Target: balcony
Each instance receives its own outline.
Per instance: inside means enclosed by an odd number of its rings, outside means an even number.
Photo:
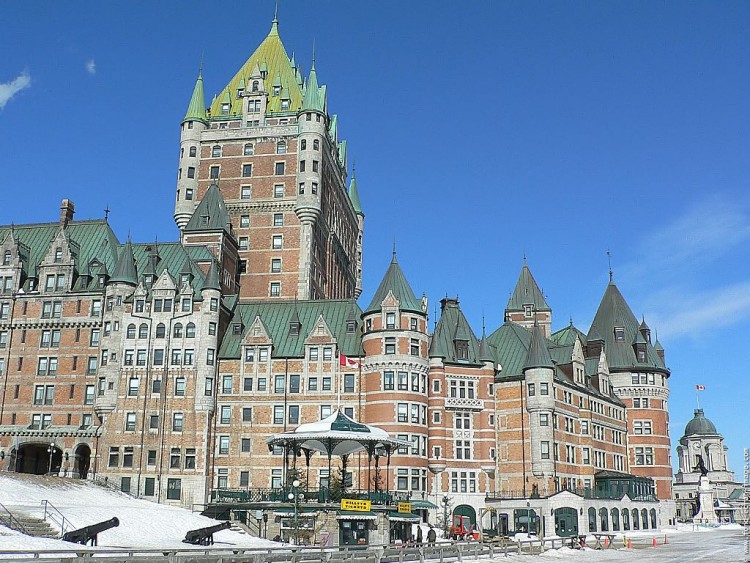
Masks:
[[[448,397],[446,400],[446,409],[483,411],[484,407],[484,401],[480,399],[470,398]]]
[[[394,505],[401,501],[408,501],[411,493],[394,491],[389,492],[360,490],[352,489],[345,491],[334,491],[324,488],[300,491],[304,496],[303,503],[339,504],[342,498],[361,500],[370,500],[373,505]],[[238,489],[220,488],[211,490],[211,503],[289,503],[289,494],[294,491],[290,488],[256,488]]]

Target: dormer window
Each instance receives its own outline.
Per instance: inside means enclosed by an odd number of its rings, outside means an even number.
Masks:
[[[3,261],[3,265],[8,267],[11,263],[11,252],[9,251],[5,251]]]
[[[615,327],[614,329],[614,333],[615,341],[618,342],[624,342],[625,340],[625,329],[622,327]]]
[[[289,323],[289,335],[291,336],[295,336],[299,335],[300,329],[300,323],[295,321]]]
[[[288,110],[290,106],[290,101],[285,99],[286,100],[282,100],[281,105],[281,110]]]
[[[232,327],[232,331],[233,335],[241,335],[242,329],[242,324],[240,323],[233,323]]]
[[[524,314],[526,318],[531,318],[533,315],[533,305],[524,305]]]
[[[252,82],[252,92],[258,92],[259,88],[259,83],[257,80]]]
[[[237,98],[239,98],[243,96],[245,92],[246,91],[242,88],[239,88],[237,91]]]
[[[356,329],[356,321],[352,320],[348,320],[346,324],[346,332],[349,333],[354,333]]]
[[[230,104],[228,103],[222,103],[221,106],[221,114],[224,115],[229,115],[230,109]]]
[[[279,96],[281,92],[281,86],[273,86],[272,94],[275,96]]]
[[[188,273],[182,273],[180,276],[180,281],[181,285],[189,284],[190,280],[190,274]]]
[[[149,285],[151,285],[153,282],[153,275],[151,274],[146,274],[145,277],[145,283]]]
[[[395,313],[391,312],[390,312],[386,314],[386,329],[395,329],[395,324],[396,322],[395,317]]]
[[[461,359],[464,360],[468,359],[468,341],[462,340],[457,340],[454,342],[456,355],[457,359]]]
[[[62,248],[57,248],[55,249],[54,262],[58,263],[62,261],[63,257],[63,253]]]

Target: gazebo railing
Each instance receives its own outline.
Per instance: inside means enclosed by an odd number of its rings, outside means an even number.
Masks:
[[[362,500],[369,500],[375,505],[393,505],[400,501],[406,501],[410,498],[408,492],[393,491],[389,492],[348,489],[344,491],[335,491],[325,488],[318,489],[298,490],[304,497],[303,503],[338,504],[342,498]],[[261,503],[268,502],[289,503],[289,494],[298,492],[290,487],[283,488],[227,488],[211,489],[211,501],[215,503]]]

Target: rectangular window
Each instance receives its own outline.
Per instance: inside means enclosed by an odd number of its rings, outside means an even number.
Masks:
[[[331,391],[332,389],[332,382],[331,377],[323,377],[322,380],[322,390],[325,391]]]
[[[289,393],[300,393],[300,375],[292,374],[289,378]]]
[[[273,226],[283,226],[284,224],[284,217],[283,213],[274,213],[273,218]]]
[[[144,496],[150,497],[154,496],[155,492],[155,478],[151,477],[146,477],[144,487]]]
[[[300,409],[299,405],[289,405],[288,410],[288,424],[299,424]]]
[[[542,441],[541,444],[541,459],[550,459],[550,445],[549,441]]]
[[[269,292],[270,296],[275,297],[279,296],[280,294],[280,282],[271,282],[270,284],[270,288]]]
[[[283,424],[284,420],[284,407],[278,405],[274,406],[273,413],[273,424]]]
[[[94,403],[95,389],[95,385],[86,385],[85,389],[85,393],[84,404],[87,405],[91,405]]]
[[[242,438],[241,441],[241,452],[245,453],[249,453],[251,450],[251,440],[248,438]]]
[[[397,403],[397,421],[400,422],[404,422],[404,423],[408,422],[408,403]]]
[[[318,359],[318,348],[316,347],[311,347],[309,350],[309,360],[312,361],[317,361]]]
[[[251,199],[251,187],[249,186],[242,186],[241,189],[240,198],[244,200],[248,200]],[[249,227],[249,222],[248,225]]]
[[[172,426],[173,431],[180,432],[183,430],[184,417],[183,413],[173,413]]]
[[[408,373],[406,372],[399,371],[398,374],[398,389],[401,390],[408,390]]]
[[[383,371],[383,390],[394,390],[394,371]]]
[[[285,171],[285,162],[276,162],[275,165],[274,171],[276,176],[283,175],[284,175]]]
[[[385,340],[385,354],[395,354],[396,352],[396,338],[394,337],[386,337]]]
[[[533,383],[529,383],[527,384],[528,392],[528,396],[534,396],[535,394],[535,384]]]
[[[132,412],[126,414],[126,421],[125,430],[128,431],[135,431],[136,427],[136,413]]]
[[[283,198],[284,196],[284,185],[282,184],[277,184],[275,185],[274,186],[274,193],[273,191],[274,198]]]
[[[242,412],[242,421],[245,422],[252,422],[252,408],[250,407],[243,407]]]
[[[544,382],[543,382],[541,383],[540,384],[540,395],[549,395],[549,390],[548,383]]]
[[[252,175],[252,164],[243,164],[242,167],[242,177],[251,177]]]
[[[274,392],[282,394],[285,392],[286,385],[286,379],[284,375],[276,375],[274,379]]]
[[[332,348],[328,347],[324,347],[323,350],[323,361],[331,361],[332,359]]]
[[[308,380],[308,390],[313,391],[317,391],[318,389],[318,378],[316,377],[309,377]]]
[[[353,393],[355,390],[355,379],[354,374],[344,374],[344,392],[349,393]]]
[[[280,273],[281,271],[281,258],[274,258],[272,259],[271,260],[271,272],[274,273]]]
[[[222,394],[231,394],[233,390],[232,375],[223,375],[222,378]]]
[[[283,239],[282,235],[273,235],[272,238],[272,249],[276,250],[281,249],[282,249],[283,245]]]
[[[169,478],[167,481],[167,500],[180,500],[181,496],[181,479]]]

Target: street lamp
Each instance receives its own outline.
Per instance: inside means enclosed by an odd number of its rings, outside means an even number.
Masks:
[[[292,483],[292,491],[288,495],[288,499],[294,503],[294,531],[295,545],[299,545],[299,519],[298,515],[299,507],[299,501],[305,497],[299,492],[300,481],[296,479]]]
[[[530,522],[531,524],[530,513],[530,502],[526,502],[527,510],[527,534],[530,535],[531,533],[531,529]]]
[[[444,509],[443,517],[444,516],[443,522],[444,528],[444,537],[447,537],[452,523],[449,522],[448,518],[450,498],[447,495],[442,498],[442,502]]]
[[[47,450],[49,455],[49,460],[48,473],[51,473],[52,463],[53,459],[53,455],[55,451],[56,448],[54,442],[51,442]]]

